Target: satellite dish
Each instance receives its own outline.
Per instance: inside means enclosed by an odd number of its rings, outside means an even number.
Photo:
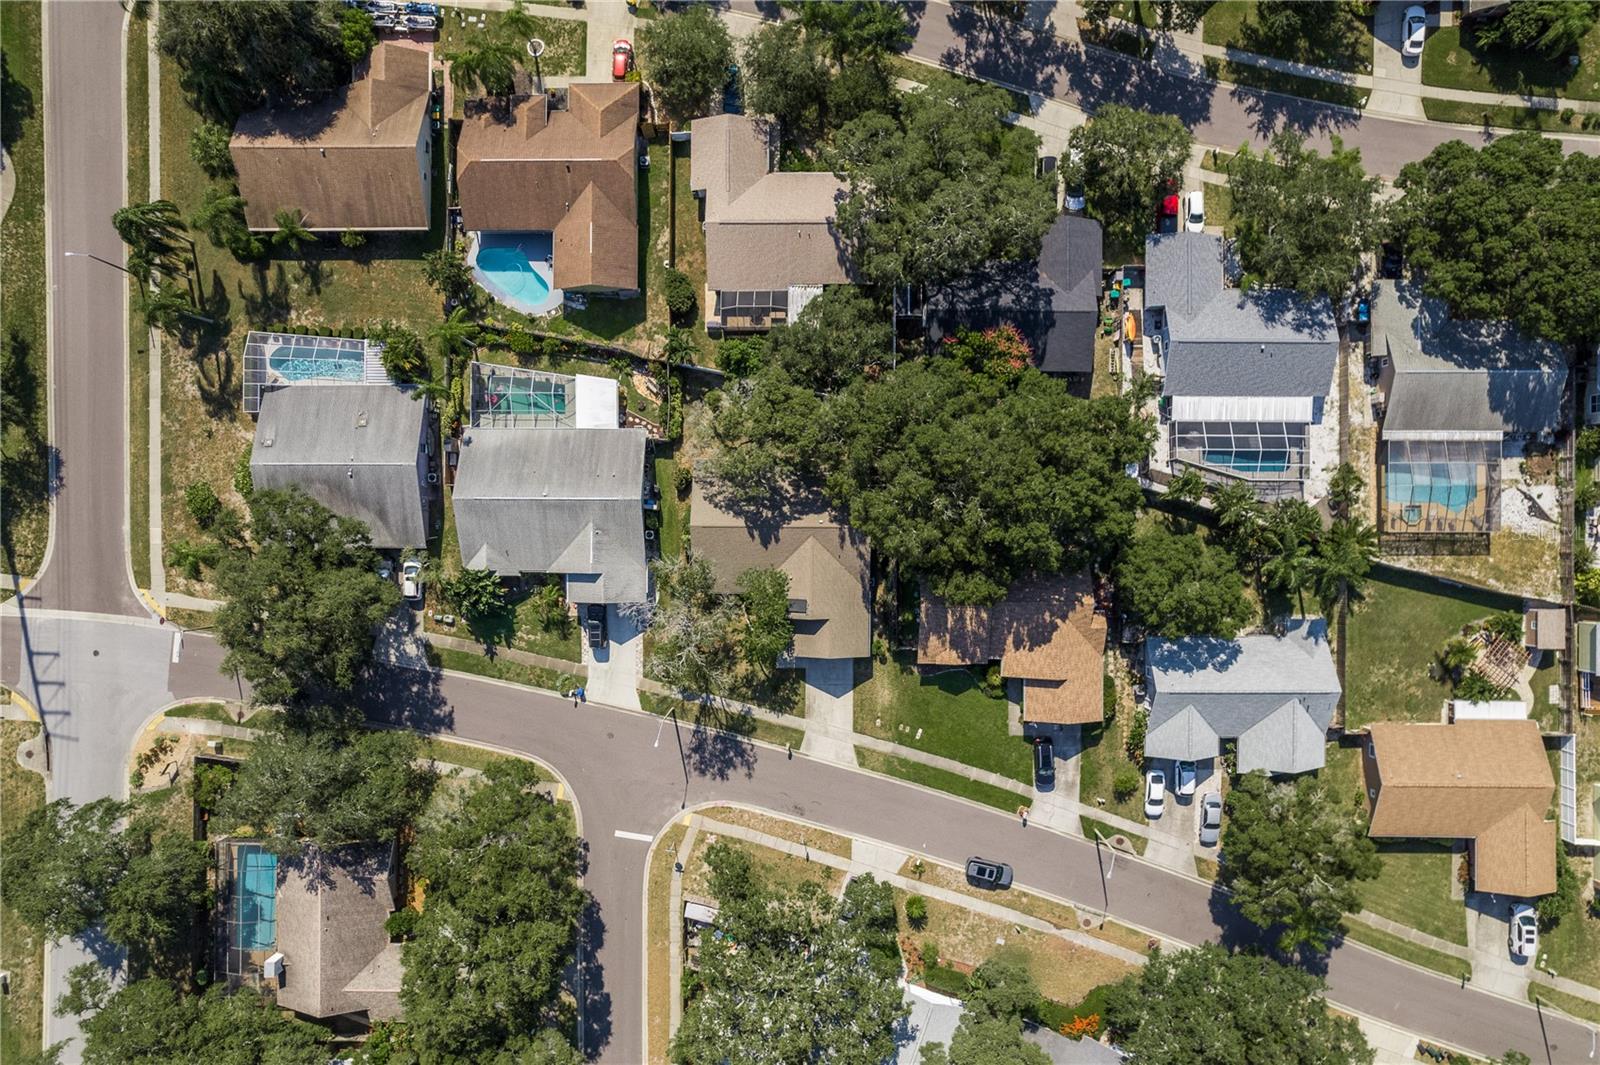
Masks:
[[[541,39],[533,38],[528,41],[526,46],[528,54],[533,58],[537,58],[541,56],[545,49],[545,44]]]

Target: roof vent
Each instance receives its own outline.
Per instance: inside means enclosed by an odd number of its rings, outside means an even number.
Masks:
[[[357,412],[355,424],[357,428],[362,428],[368,426],[368,412],[364,409]]]

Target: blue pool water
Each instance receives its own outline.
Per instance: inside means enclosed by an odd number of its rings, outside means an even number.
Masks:
[[[1233,470],[1240,473],[1282,473],[1288,471],[1288,454],[1284,451],[1243,450],[1237,451],[1212,450],[1204,453],[1204,461],[1207,465]]]
[[[251,844],[240,848],[236,858],[235,901],[237,950],[270,950],[275,944],[275,901],[276,857]]]
[[[552,289],[550,257],[553,251],[552,235],[547,232],[479,233],[473,271],[479,283],[497,299],[517,310],[530,314],[544,313],[561,302],[561,292]]]
[[[343,352],[333,353],[321,352],[315,358],[296,353],[304,349],[284,347],[276,350],[269,357],[269,370],[288,381],[295,382],[314,379],[356,381],[362,380],[363,362],[360,356],[350,358]]]
[[[1434,505],[1443,507],[1452,513],[1458,513],[1466,509],[1476,497],[1477,490],[1471,467],[1463,471],[1461,476],[1452,477],[1450,463],[1393,463],[1388,467],[1386,481],[1386,494],[1389,503],[1404,506]]]

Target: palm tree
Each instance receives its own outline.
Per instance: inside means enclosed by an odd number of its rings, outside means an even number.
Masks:
[[[449,56],[451,81],[456,90],[464,95],[472,95],[480,86],[486,96],[505,98],[510,97],[514,91],[516,71],[520,62],[520,44],[506,40],[488,40],[476,47]]]
[[[180,211],[172,201],[164,199],[128,205],[113,213],[113,226],[129,249],[130,270],[140,276],[145,276],[153,269],[165,276],[172,276],[181,264],[175,257],[184,243],[192,249]]]
[[[1207,488],[1207,484],[1201,473],[1189,467],[1171,480],[1167,487],[1167,497],[1176,502],[1191,504],[1199,502],[1203,497]]]
[[[1359,502],[1364,484],[1363,478],[1353,465],[1347,462],[1339,465],[1330,479],[1328,489],[1328,497],[1330,508],[1336,517],[1348,517]]]
[[[303,245],[316,241],[316,237],[304,224],[304,217],[300,212],[290,209],[281,209],[273,216],[278,228],[271,239],[276,246],[289,246],[291,254],[300,256]]]
[[[248,230],[244,216],[246,202],[243,197],[214,185],[207,188],[201,204],[191,219],[192,225],[207,235],[216,247],[233,247],[241,231],[247,234]]]
[[[184,318],[210,322],[197,313],[197,309],[185,290],[164,280],[152,288],[141,288],[141,309],[148,327],[167,332],[175,330]]]
[[[1320,597],[1329,605],[1342,606],[1351,598],[1360,598],[1363,586],[1377,555],[1378,534],[1372,524],[1356,519],[1340,519],[1320,539],[1314,570],[1314,583]]]
[[[1472,665],[1477,660],[1477,648],[1469,639],[1456,635],[1446,642],[1438,656],[1439,665],[1445,674],[1453,679],[1459,679],[1463,671]]]
[[[436,349],[449,365],[458,354],[470,353],[479,335],[479,326],[468,317],[468,309],[464,306],[458,306],[450,312],[449,316],[429,330],[428,338],[436,344]]]
[[[1212,494],[1212,500],[1218,523],[1228,547],[1242,561],[1255,565],[1259,558],[1263,521],[1263,509],[1252,487],[1244,481],[1231,481],[1215,489]]]

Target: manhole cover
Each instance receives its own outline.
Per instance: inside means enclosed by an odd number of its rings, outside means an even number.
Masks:
[[[34,751],[30,749],[24,752],[24,757],[30,760],[34,758]]]

